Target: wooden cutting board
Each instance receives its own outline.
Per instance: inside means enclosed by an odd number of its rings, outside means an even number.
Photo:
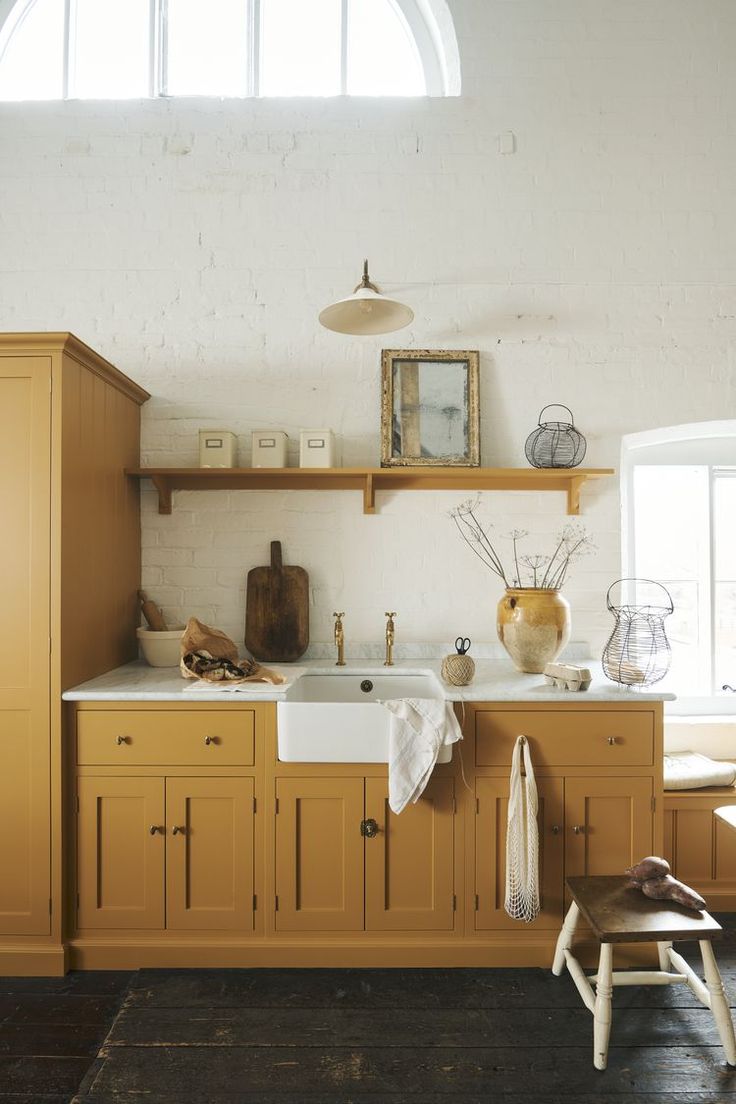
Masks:
[[[303,655],[309,643],[309,586],[308,573],[299,566],[283,566],[281,541],[271,541],[271,565],[254,568],[248,572],[246,602],[245,646],[255,659],[266,662],[293,662]]]

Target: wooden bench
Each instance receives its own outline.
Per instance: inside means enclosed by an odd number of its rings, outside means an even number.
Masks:
[[[586,1006],[594,1017],[594,1066],[601,1070],[606,1069],[611,1022],[613,986],[686,983],[698,1000],[712,1011],[729,1066],[736,1066],[736,1041],[728,1002],[710,941],[720,936],[723,928],[706,912],[695,912],[670,901],[651,900],[636,888],[627,888],[628,877],[615,875],[569,878],[566,883],[573,900],[567,913],[557,942],[552,971],[557,977],[567,968]],[[612,953],[614,943],[657,942],[660,970],[626,970],[612,973]],[[588,978],[571,950],[580,916],[587,922],[601,945],[598,973]],[[705,984],[672,945],[675,940],[698,940],[702,957]]]

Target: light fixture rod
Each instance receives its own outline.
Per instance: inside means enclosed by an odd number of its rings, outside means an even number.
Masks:
[[[370,281],[368,269],[368,260],[364,259],[363,274],[361,282],[354,288],[353,293],[354,294],[363,287],[371,290],[380,295],[380,291],[377,285]]]

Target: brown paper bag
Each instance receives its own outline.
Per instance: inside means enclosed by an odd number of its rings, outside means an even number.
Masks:
[[[226,681],[230,683],[247,682],[263,682],[278,685],[286,681],[284,676],[261,665],[251,659],[239,660],[237,645],[221,630],[206,625],[195,618],[190,618],[182,635],[180,670],[184,678],[216,682]]]

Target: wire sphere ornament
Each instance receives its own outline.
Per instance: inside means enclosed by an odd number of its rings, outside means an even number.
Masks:
[[[604,674],[612,681],[625,686],[643,687],[653,685],[665,677],[671,665],[671,649],[666,634],[664,620],[674,612],[674,605],[670,594],[662,584],[646,579],[620,579],[613,583],[607,592],[606,601],[607,607],[615,619],[615,626],[603,650],[602,663]],[[629,584],[636,601],[632,604],[614,604],[612,598],[614,588]]]
[[[562,404],[550,404],[542,409],[539,416],[538,426],[528,437],[525,444],[525,454],[530,464],[537,468],[570,468],[580,465],[585,455],[587,447],[585,437],[574,427],[572,411]],[[544,412],[556,408],[567,412],[569,420],[543,421]]]

